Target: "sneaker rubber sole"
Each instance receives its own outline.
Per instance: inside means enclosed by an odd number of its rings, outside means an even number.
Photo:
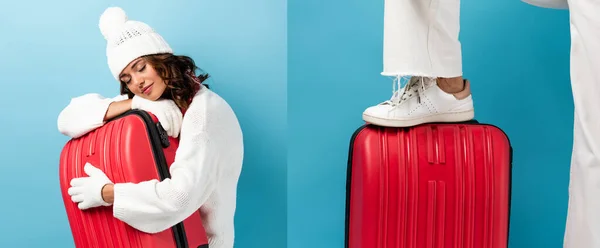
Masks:
[[[409,127],[418,125],[426,123],[441,122],[447,123],[468,121],[474,119],[474,111],[472,108],[471,110],[460,112],[455,112],[435,114],[412,119],[399,120],[395,119],[385,119],[368,115],[368,114],[363,113],[363,120],[368,123],[375,125],[387,127]]]

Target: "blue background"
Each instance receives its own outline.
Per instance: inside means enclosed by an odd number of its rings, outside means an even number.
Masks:
[[[236,247],[284,247],[286,243],[286,86],[286,2],[266,0],[245,1],[241,0],[213,1],[132,1],[35,1],[21,0],[0,3],[0,83],[3,92],[0,102],[3,112],[0,116],[0,153],[3,178],[0,182],[3,200],[0,209],[0,247],[73,247],[72,238],[59,189],[58,174],[59,153],[67,139],[58,132],[56,122],[60,110],[68,104],[71,97],[91,92],[112,96],[118,94],[118,84],[110,75],[105,56],[105,42],[98,27],[99,17],[106,7],[115,5],[123,8],[131,19],[144,21],[156,29],[167,40],[177,53],[191,56],[203,70],[211,74],[213,78],[207,83],[231,104],[240,119],[245,136],[246,153],[244,167],[239,185],[238,210],[236,218]]]
[[[461,14],[464,75],[471,80],[477,120],[497,125],[507,132],[515,149],[510,247],[561,247],[566,215],[570,155],[572,142],[573,107],[569,76],[569,29],[568,12],[534,7],[518,1],[494,0],[463,0]],[[392,89],[392,80],[379,75],[382,69],[383,1],[359,0],[290,0],[288,8],[288,81],[289,154],[288,160],[288,248],[309,247],[322,248],[343,247],[346,167],[349,143],[352,133],[362,124],[361,113],[367,107],[389,99]]]
[[[58,156],[66,138],[56,131],[56,117],[71,97],[95,91],[107,96],[117,94],[118,87],[109,74],[104,53],[105,43],[97,26],[99,16],[108,5],[123,6],[130,18],[145,21],[158,30],[179,53],[192,56],[200,67],[214,76],[209,82],[214,90],[226,98],[238,113],[246,138],[246,158],[239,188],[238,214],[236,218],[236,247],[284,247],[287,238],[288,247],[343,247],[346,161],[350,136],[362,123],[361,113],[366,107],[390,98],[391,80],[379,75],[382,67],[383,1],[295,0],[288,2],[277,0],[173,1],[168,4],[157,1],[98,1],[87,3],[68,1],[14,1],[0,4],[0,84],[4,92],[0,100],[3,112],[0,116],[2,171],[3,203],[0,207],[0,247],[37,247],[41,246],[72,247],[72,240],[58,187]],[[572,97],[569,82],[569,39],[568,12],[537,8],[518,1],[485,1],[463,0],[461,38],[463,49],[465,77],[471,79],[478,120],[500,126],[508,133],[515,149],[510,247],[561,247],[566,213],[569,163],[572,140]]]

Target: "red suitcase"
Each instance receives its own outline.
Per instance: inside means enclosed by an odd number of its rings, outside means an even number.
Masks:
[[[394,128],[365,125],[358,129],[352,136],[348,161],[345,247],[352,248],[506,248],[508,244],[512,155],[512,147],[506,134],[498,127],[473,121],[462,123],[431,123],[408,128]]]
[[[87,161],[101,169],[114,183],[125,182],[139,182],[154,179],[161,180],[170,176],[168,168],[173,162],[178,145],[178,140],[168,136],[154,115],[139,110],[131,110],[110,121],[103,126],[76,139],[71,139],[63,148],[60,158],[60,187],[75,245],[78,248],[208,248],[208,242],[199,211],[193,214],[181,223],[160,233],[150,234],[139,231],[113,217],[112,207],[99,207],[81,211],[71,200],[67,192],[71,178],[85,176],[83,167]]]

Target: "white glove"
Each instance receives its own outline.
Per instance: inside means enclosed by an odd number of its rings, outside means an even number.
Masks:
[[[183,118],[181,111],[174,101],[166,99],[160,99],[156,101],[145,99],[136,95],[132,98],[131,109],[140,109],[151,113],[156,116],[158,120],[169,136],[177,138],[180,132]]]
[[[107,184],[112,184],[112,181],[106,176],[104,172],[87,162],[84,167],[84,171],[89,177],[73,178],[70,183],[71,187],[68,189],[68,193],[71,197],[71,199],[74,203],[78,203],[78,207],[83,210],[94,207],[103,206],[108,206],[112,205],[103,200],[102,195],[102,188]]]

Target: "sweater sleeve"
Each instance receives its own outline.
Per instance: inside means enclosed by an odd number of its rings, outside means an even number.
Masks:
[[[113,211],[114,217],[143,232],[150,233],[156,233],[167,229],[182,221],[198,210],[209,197],[215,188],[216,182],[216,153],[210,143],[211,135],[205,131],[204,126],[199,116],[186,116],[182,124],[180,144],[173,163],[169,168],[171,177],[162,181],[153,180],[136,183],[118,183],[114,185],[114,196]]]
[[[57,124],[59,132],[72,138],[77,138],[105,124],[104,117],[105,116],[109,106],[113,102],[127,99],[127,95],[121,95],[111,98],[107,98],[95,93],[91,93],[80,96],[71,99],[70,103],[61,111],[58,117]]]

